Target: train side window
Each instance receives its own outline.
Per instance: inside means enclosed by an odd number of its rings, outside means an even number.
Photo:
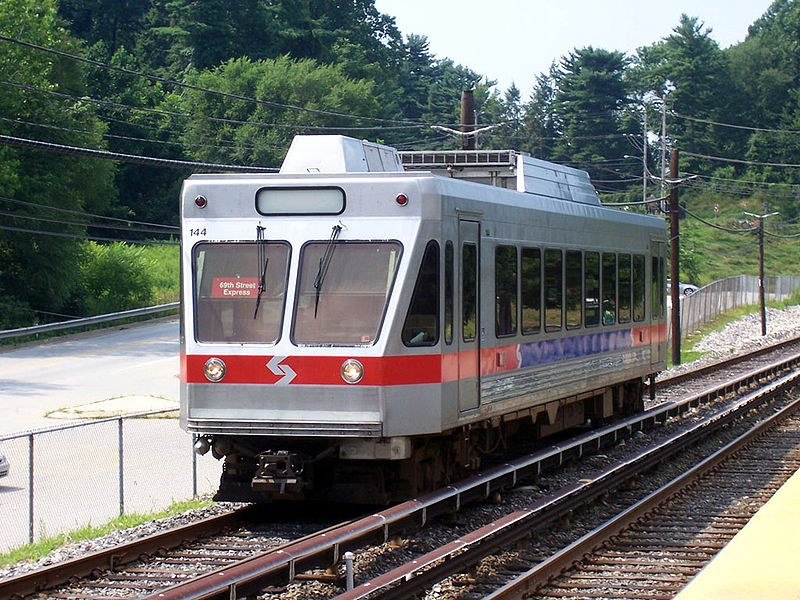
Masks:
[[[659,281],[658,279],[659,287],[658,295],[659,309],[659,316],[663,318],[665,315],[666,273],[665,260],[663,257],[659,257]]]
[[[645,320],[645,307],[646,299],[645,284],[646,280],[645,269],[645,257],[642,255],[633,255],[633,319],[636,323]]]
[[[581,327],[582,316],[581,312],[582,280],[582,257],[580,251],[567,251],[565,258],[565,302],[566,324],[566,329],[575,329]]]
[[[447,241],[445,247],[445,257],[444,274],[445,278],[444,285],[444,339],[446,344],[451,344],[453,340],[454,288],[454,283],[453,279],[454,273],[454,250],[452,241]]]
[[[563,262],[561,250],[546,250],[544,264],[545,320],[545,331],[548,332],[560,330],[562,326],[563,306]]]
[[[495,314],[496,336],[500,337],[516,334],[517,326],[517,249],[513,246],[497,246],[495,250],[495,297],[496,301]]]
[[[462,248],[462,334],[464,342],[470,342],[476,339],[477,320],[477,246],[473,243],[465,243]]]
[[[616,300],[617,296],[616,292],[617,272],[616,273],[617,263],[616,254],[612,253],[604,253],[602,256],[602,278],[601,282],[602,306],[602,321],[604,325],[613,325],[616,321]]]
[[[618,257],[618,273],[619,295],[619,323],[626,323],[631,321],[631,302],[632,294],[631,275],[631,255],[627,254],[620,254]]]
[[[541,251],[537,248],[522,248],[522,254],[521,267],[522,271],[521,292],[522,330],[523,335],[541,332]]]
[[[599,256],[599,252],[586,252],[584,256],[584,304],[585,326],[590,327],[599,325],[600,321],[600,277]]]
[[[428,346],[435,345],[439,338],[439,246],[437,242],[432,240],[427,244],[415,285],[407,315],[402,332],[402,341],[407,346]]]
[[[651,306],[653,318],[660,318],[664,316],[665,309],[664,305],[665,281],[664,259],[653,255],[652,260],[651,283]]]

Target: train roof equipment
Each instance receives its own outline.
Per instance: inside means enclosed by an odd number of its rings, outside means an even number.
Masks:
[[[536,196],[599,206],[600,200],[586,172],[581,170],[538,159],[514,150],[399,151],[389,146],[339,135],[299,135],[294,138],[280,170],[280,174],[389,172],[426,171],[438,175],[515,190]]]

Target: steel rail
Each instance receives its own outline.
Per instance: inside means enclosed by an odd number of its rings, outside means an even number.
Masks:
[[[533,476],[628,437],[635,431],[652,427],[705,402],[710,401],[761,380],[774,378],[780,373],[800,365],[800,353],[789,358],[749,372],[741,376],[678,401],[672,401],[575,439],[563,445],[553,446],[527,457],[506,463],[447,487],[353,522],[327,530],[324,535],[306,538],[166,589],[146,597],[151,600],[227,600],[256,593],[269,585],[286,585],[300,572],[337,563],[345,551],[355,549],[368,542],[386,542],[394,535],[415,527],[423,526],[431,517],[456,511],[468,502],[489,497],[494,492],[513,487],[525,477]]]
[[[594,530],[588,533],[548,559],[529,570],[485,598],[485,600],[520,600],[568,570],[587,555],[595,551],[610,540],[619,535],[656,508],[695,483],[724,461],[752,442],[800,408],[800,397],[774,414],[759,422],[754,427],[721,448],[686,472],[666,484]],[[773,394],[782,390],[772,390]],[[770,387],[778,387],[777,383]]]
[[[778,342],[753,351],[746,354],[734,356],[714,363],[675,375],[668,376],[662,379],[656,379],[656,387],[668,385],[674,385],[690,379],[700,377],[711,373],[720,369],[729,367],[741,362],[783,349],[792,345],[800,343],[800,337],[795,337],[790,339]]]
[[[792,357],[752,371],[721,385],[681,399],[665,403],[638,415],[597,430],[566,443],[544,449],[530,456],[512,461],[471,477],[459,483],[402,504],[357,522],[331,528],[319,534],[323,541],[309,542],[313,535],[291,543],[258,556],[239,575],[250,569],[257,574],[261,568],[264,581],[283,584],[291,580],[295,574],[316,566],[327,566],[336,562],[344,551],[370,540],[383,541],[400,532],[423,525],[432,517],[456,511],[469,502],[489,497],[493,493],[513,486],[526,477],[536,475],[626,438],[635,431],[648,429],[673,417],[684,413],[699,405],[752,384],[761,379],[773,377],[783,370],[800,365],[800,353]],[[195,535],[191,531],[195,526],[187,525],[174,533],[169,531],[151,536],[143,542],[134,542],[40,569],[26,575],[0,581],[0,597],[11,597],[49,588],[95,570],[113,568],[162,549],[176,546]],[[205,530],[199,536],[211,534],[214,529],[209,523],[195,527]],[[239,580],[232,578],[224,589],[236,588]],[[340,534],[342,528],[358,535]],[[154,597],[167,598],[166,590]],[[224,592],[216,597],[227,597]]]
[[[177,310],[180,306],[180,302],[174,302],[159,305],[82,318],[42,325],[0,331],[0,339],[18,338],[68,329],[73,329],[91,325],[111,322],[129,318],[133,318]]]
[[[448,576],[465,571],[483,558],[532,534],[536,531],[590,502],[634,477],[693,445],[755,407],[800,382],[800,372],[793,372],[746,396],[715,414],[697,423],[667,440],[657,443],[627,460],[560,490],[556,493],[467,534],[410,562],[335,597],[335,600],[391,600],[413,597]],[[592,551],[584,546],[577,546],[577,550],[561,559],[553,558],[555,568],[566,569],[585,552]],[[635,521],[643,512],[630,509],[621,514],[631,514]],[[614,529],[603,540],[620,532]],[[541,578],[536,571],[537,581]]]
[[[140,560],[142,556],[154,554],[202,537],[207,537],[236,526],[244,520],[249,509],[245,508],[205,519],[176,528],[160,532],[116,546],[98,551],[7,579],[0,580],[0,598],[9,598],[22,597],[63,584],[75,578],[84,577],[99,570],[112,569]]]

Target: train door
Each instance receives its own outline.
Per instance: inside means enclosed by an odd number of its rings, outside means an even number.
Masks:
[[[459,220],[459,235],[460,261],[458,294],[460,298],[460,329],[457,333],[458,345],[459,407],[461,412],[477,409],[479,405],[480,367],[480,344],[479,301],[480,275],[479,271],[480,259],[480,226],[477,221]]]
[[[667,345],[666,340],[662,340],[660,334],[665,328],[659,327],[666,319],[665,295],[666,285],[665,263],[666,259],[666,242],[662,241],[651,240],[651,247],[652,251],[651,258],[651,333],[650,337],[651,353],[651,365],[655,366],[667,360]]]

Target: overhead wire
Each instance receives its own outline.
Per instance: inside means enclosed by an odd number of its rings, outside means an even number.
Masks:
[[[330,116],[376,122],[415,125],[419,126],[424,124],[402,120],[388,119],[343,113],[318,109],[312,109],[300,106],[244,96],[207,88],[133,70],[90,59],[21,40],[0,34],[0,41],[5,41],[42,52],[129,75],[143,78],[156,82],[230,99],[238,100],[273,107],[326,116]]]
[[[160,231],[156,229],[140,227],[127,227],[87,222],[54,217],[50,217],[0,209],[0,215],[8,217],[22,219],[53,223],[114,230],[142,232],[160,235],[173,235],[168,231]]]
[[[180,242],[174,241],[148,240],[136,240],[95,236],[87,236],[63,232],[59,232],[43,230],[36,230],[4,225],[0,225],[0,230],[35,234],[84,240],[95,241],[121,242],[146,245],[179,245]]]
[[[143,164],[181,168],[189,167],[198,168],[205,168],[223,171],[256,172],[278,172],[278,168],[248,166],[198,162],[159,158],[97,150],[14,137],[0,134],[0,144],[44,150],[65,154],[79,155],[83,156]]]
[[[149,226],[155,228],[162,228],[168,231],[180,231],[180,227],[172,225],[161,224],[120,218],[89,213],[85,212],[26,201],[0,196],[0,201],[10,202],[11,203],[33,207],[46,209],[59,212],[78,215],[80,216],[138,225]]]

